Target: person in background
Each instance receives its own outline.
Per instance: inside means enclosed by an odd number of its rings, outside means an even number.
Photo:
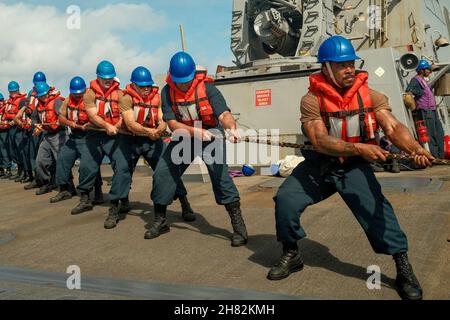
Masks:
[[[420,60],[419,64],[416,70],[417,74],[410,82],[406,90],[407,92],[411,92],[414,96],[416,104],[416,109],[413,114],[417,120],[423,120],[427,129],[430,140],[428,144],[432,155],[437,158],[444,159],[444,130],[438,114],[436,101],[433,90],[428,81],[429,77],[432,72],[431,66],[429,62],[425,60]]]

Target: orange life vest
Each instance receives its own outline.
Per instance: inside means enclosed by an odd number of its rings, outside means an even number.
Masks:
[[[8,122],[13,121],[19,110],[19,105],[22,100],[26,100],[26,94],[19,94],[13,98],[11,96],[7,101],[4,108],[1,121],[4,122]],[[9,129],[11,125],[4,125],[3,124],[2,129]]]
[[[37,105],[37,101],[36,94],[34,88],[29,97],[28,103],[26,108],[22,116],[21,122],[22,120],[21,128],[25,130],[30,130],[32,126],[28,123],[29,121],[27,120],[31,119],[31,116]]]
[[[158,124],[158,113],[160,105],[160,96],[158,92],[159,88],[153,85],[150,95],[145,100],[135,91],[131,85],[128,85],[125,90],[124,94],[125,93],[131,96],[133,100],[133,107],[135,120],[140,124],[146,127],[151,128],[156,128]]]
[[[22,119],[21,118],[22,123],[21,128],[25,130],[31,130],[31,125],[28,123],[31,118],[32,114],[36,108],[38,103],[38,99],[37,99],[35,90],[33,88],[33,90],[30,95],[28,103],[24,113],[23,112]],[[56,90],[52,85],[49,92],[50,96],[53,96],[60,95],[60,91]]]
[[[93,80],[90,84],[90,88],[95,94],[95,102],[97,110],[97,115],[107,122],[113,125],[117,124],[120,120],[119,97],[119,91],[120,91],[118,82],[114,82],[110,89],[105,93],[97,80]]]
[[[37,106],[38,102],[38,100],[36,96],[36,92],[34,88],[30,95],[28,104],[28,108],[32,111],[34,111]],[[52,86],[50,91],[53,91],[52,88],[53,90]]]
[[[84,105],[84,98],[82,98],[78,101],[75,101],[72,94],[69,95],[69,100],[67,106],[67,119],[74,122],[79,125],[83,125],[89,123],[89,118]]]
[[[4,111],[6,106],[4,102],[5,101],[0,101],[0,120],[2,123],[3,115]],[[8,129],[6,125],[0,124],[0,130]]]
[[[43,125],[43,129],[47,131],[54,131],[59,129],[58,116],[55,109],[55,103],[58,99],[62,101],[65,99],[58,94],[49,96],[45,103],[38,102],[37,109],[41,123],[47,125]]]
[[[309,90],[317,96],[320,105],[321,115],[330,135],[352,143],[361,143],[376,144],[375,135],[378,128],[369,91],[368,82],[368,73],[362,72],[357,74],[353,85],[342,97],[338,92],[326,79],[322,73],[310,75],[310,86]]]
[[[207,129],[215,127],[218,125],[218,121],[214,115],[213,109],[209,101],[206,90],[206,83],[211,83],[215,81],[207,75],[207,71],[204,67],[197,66],[196,74],[191,87],[186,93],[181,91],[172,80],[170,74],[167,75],[166,81],[170,89],[170,96],[172,105],[172,109],[176,116],[177,121],[190,126],[194,126],[194,121],[202,121],[202,126]]]

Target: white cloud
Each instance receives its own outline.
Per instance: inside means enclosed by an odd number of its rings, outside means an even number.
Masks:
[[[0,3],[0,71],[0,92],[7,94],[7,83],[12,80],[19,81],[23,92],[28,92],[32,85],[32,76],[36,71],[41,70],[45,72],[49,82],[66,93],[69,81],[75,75],[82,75],[87,82],[95,78],[95,68],[99,61],[105,59],[112,61],[115,65],[124,85],[127,82],[131,71],[135,66],[142,65],[149,67],[154,74],[165,73],[169,57],[179,47],[174,43],[163,43],[155,52],[149,52],[131,41],[122,42],[124,35],[130,34],[135,30],[149,30],[149,40],[153,33],[164,28],[168,20],[164,14],[156,11],[146,4],[122,4],[110,5],[94,10],[86,10],[81,12],[81,30],[69,30],[66,26],[69,15],[51,6],[40,6],[22,4],[8,5]]]

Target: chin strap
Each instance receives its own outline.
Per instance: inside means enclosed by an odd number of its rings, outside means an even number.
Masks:
[[[342,89],[342,86],[339,85],[336,80],[333,72],[331,68],[331,66],[329,62],[325,62],[326,67],[328,71],[329,75],[333,82],[337,87]]]

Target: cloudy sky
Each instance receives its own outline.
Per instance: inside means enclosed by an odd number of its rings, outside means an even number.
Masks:
[[[76,0],[64,1],[32,0],[19,2],[15,0],[0,0],[0,90],[6,97],[8,81],[14,80],[20,82],[22,92],[28,92],[32,85],[32,74],[40,70],[46,73],[48,82],[67,94],[69,80],[77,74],[89,81],[95,78],[95,68],[99,61],[105,59],[112,61],[123,84],[127,83],[134,67],[141,65],[148,67],[154,75],[167,73],[170,56],[181,49],[179,25],[183,24],[186,34],[188,52],[193,55],[197,63],[206,66],[214,73],[218,64],[231,65],[233,57],[229,47],[232,0],[153,0],[149,1],[105,0],[82,1]],[[80,29],[69,29],[66,23],[74,24],[73,14],[68,14],[67,9],[72,5],[77,5],[81,10]]]

